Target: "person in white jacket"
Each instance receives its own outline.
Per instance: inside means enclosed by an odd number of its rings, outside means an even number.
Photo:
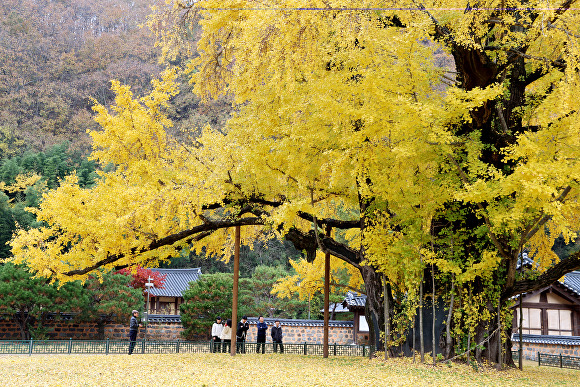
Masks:
[[[220,352],[221,350],[221,334],[223,330],[223,327],[221,317],[217,316],[216,321],[212,326],[211,334],[213,343],[213,352]]]
[[[223,343],[222,346],[222,350],[223,352],[227,352],[229,351],[231,347],[232,333],[231,326],[232,322],[231,319],[228,319],[222,330],[220,337]]]

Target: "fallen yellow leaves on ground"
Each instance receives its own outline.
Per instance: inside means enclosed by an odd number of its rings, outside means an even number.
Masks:
[[[410,359],[391,359],[386,362],[376,359],[336,357],[325,359],[307,356],[274,354],[268,355],[249,354],[232,357],[226,354],[174,354],[140,355],[14,355],[0,356],[0,381],[7,386],[217,386],[262,386],[415,386],[577,386],[580,371],[528,365],[523,372],[514,369],[500,372],[488,369],[477,371],[464,365],[440,366],[413,364]]]

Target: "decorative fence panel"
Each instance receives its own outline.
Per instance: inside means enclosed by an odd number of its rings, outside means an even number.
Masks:
[[[569,356],[560,354],[550,354],[537,352],[537,358],[538,366],[548,366],[564,368],[576,369],[580,369],[580,357]],[[513,361],[517,364],[519,360],[519,351],[515,350],[512,350],[512,355]]]
[[[560,355],[547,354],[543,354],[538,351],[538,366],[550,366],[555,367],[576,369],[580,369],[580,357],[576,357],[559,354]]]
[[[126,340],[102,340],[98,341],[88,340],[71,340],[28,340],[24,341],[10,340],[0,341],[0,354],[106,354],[127,354],[130,342]],[[141,341],[136,342],[134,353],[156,354],[229,352],[229,348],[222,343],[179,341]],[[323,356],[323,345],[306,343],[299,344],[293,343],[291,344],[279,344],[276,349],[279,353]],[[373,347],[369,346],[329,344],[329,356],[355,356],[362,357],[369,356],[369,352],[373,351]],[[256,353],[258,343],[246,342],[242,344],[237,342],[237,352]],[[267,343],[260,348],[261,353],[275,353],[273,343]]]

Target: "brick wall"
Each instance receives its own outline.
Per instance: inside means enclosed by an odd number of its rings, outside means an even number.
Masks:
[[[56,322],[52,322],[47,325],[47,334],[52,339],[67,339],[71,338],[76,339],[94,339],[97,335],[97,328],[95,324],[85,323],[73,323],[62,321],[58,321]],[[21,340],[21,333],[18,324],[12,321],[4,319],[0,321],[0,340],[12,339]]]

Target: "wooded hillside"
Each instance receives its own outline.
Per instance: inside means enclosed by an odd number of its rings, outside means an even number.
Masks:
[[[92,110],[95,101],[108,107],[114,97],[111,87],[111,80],[115,79],[130,86],[135,93],[142,94],[151,89],[151,81],[164,68],[159,63],[159,50],[155,46],[155,38],[147,27],[143,27],[156,0],[7,0],[0,2],[0,159],[20,154],[25,150],[42,151],[68,140],[70,149],[88,153],[91,141],[85,131],[97,129]],[[200,107],[186,82],[182,87],[185,92],[175,98],[168,114],[176,123],[176,132],[186,127],[196,129],[207,123],[223,123],[230,106],[222,100]]]

